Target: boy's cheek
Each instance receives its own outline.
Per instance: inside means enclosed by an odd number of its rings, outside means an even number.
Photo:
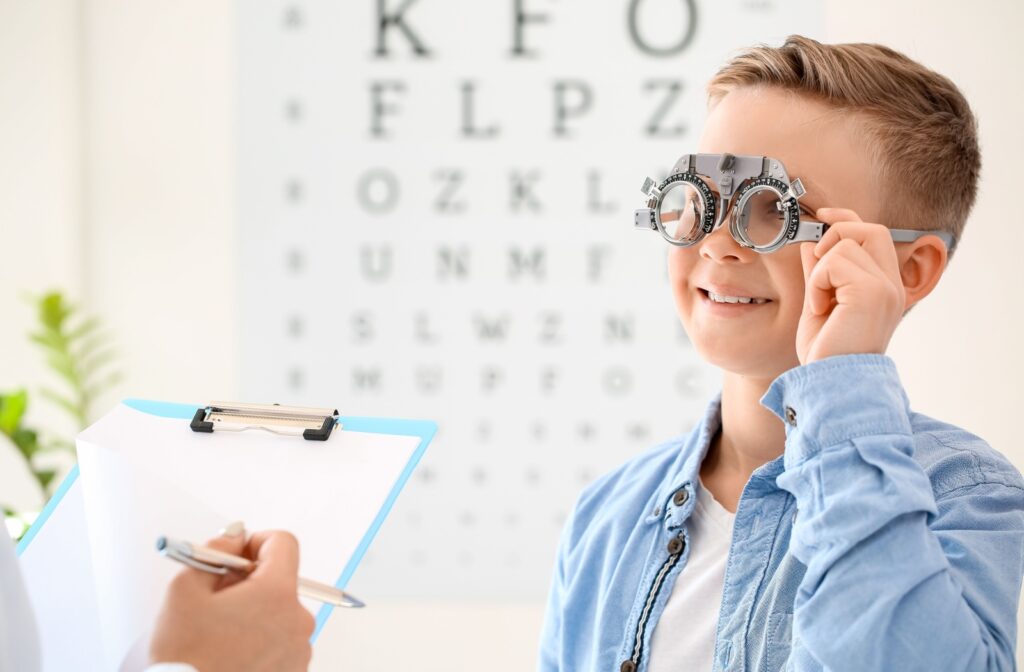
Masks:
[[[666,258],[668,277],[673,286],[674,292],[679,285],[687,283],[689,274],[693,267],[696,251],[691,248],[685,248],[669,245]]]
[[[799,318],[803,307],[805,287],[803,266],[800,257],[798,245],[790,245],[773,254],[775,258],[766,261],[774,266],[768,269],[772,278],[777,299],[783,303],[782,308],[786,314]]]
[[[667,273],[670,287],[677,309],[681,310],[688,306],[691,300],[687,295],[690,289],[691,275],[693,264],[688,254],[691,250],[672,246],[667,255]]]

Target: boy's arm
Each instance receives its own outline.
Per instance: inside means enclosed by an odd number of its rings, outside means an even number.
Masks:
[[[798,511],[789,551],[808,567],[794,603],[795,637],[824,668],[836,670],[1014,670],[1017,604],[1020,591],[1024,545],[1024,489],[1019,474],[984,476],[968,449],[961,456],[964,481],[939,493],[938,503],[928,476],[914,459],[908,402],[892,360],[884,355],[860,354],[829,357],[788,371],[774,381],[761,402],[786,422],[785,470],[776,483],[796,497]]]
[[[565,580],[565,562],[569,547],[571,529],[573,520],[572,515],[564,525],[558,547],[556,559],[547,600],[539,647],[538,672],[556,672],[560,669]]]

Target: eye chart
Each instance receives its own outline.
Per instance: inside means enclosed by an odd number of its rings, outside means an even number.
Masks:
[[[718,387],[718,373],[698,358],[678,321],[665,270],[666,244],[657,233],[632,230],[632,211],[642,205],[641,184],[647,175],[661,181],[680,154],[697,150],[706,81],[736,50],[761,42],[777,45],[792,32],[818,37],[822,11],[810,0],[783,3],[776,0],[480,0],[299,0],[237,4],[239,239],[242,395],[246,400],[322,406],[335,403],[343,415],[418,417],[438,421],[440,431],[350,584],[363,596],[538,600],[547,592],[559,533],[581,489],[607,471],[658,443],[689,431]]]

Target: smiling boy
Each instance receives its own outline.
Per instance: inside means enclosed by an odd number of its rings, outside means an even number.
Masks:
[[[980,163],[974,116],[952,82],[886,47],[864,44],[826,45],[794,35],[781,48],[757,47],[731,61],[709,82],[709,115],[694,156],[772,157],[807,189],[798,206],[828,226],[818,241],[784,244],[767,254],[751,248],[729,230],[736,204],[713,192],[729,210],[715,215],[720,225],[690,244],[669,246],[668,269],[676,310],[699,356],[723,371],[722,386],[693,431],[639,455],[585,489],[562,533],[541,641],[540,669],[545,670],[977,670],[1015,669],[1016,613],[1024,564],[1024,481],[1014,466],[977,436],[912,410],[886,348],[904,313],[934,289],[961,234],[976,194]],[[910,229],[921,232],[895,243],[897,229]]]

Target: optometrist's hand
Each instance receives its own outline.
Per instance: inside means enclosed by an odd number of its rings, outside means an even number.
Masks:
[[[201,672],[242,671],[250,672],[307,670],[312,654],[310,640],[315,624],[313,616],[298,602],[297,591],[299,551],[297,540],[287,532],[257,532],[247,539],[243,531],[235,535],[227,534],[207,542],[206,546],[259,561],[256,569],[247,577],[241,579],[232,574],[222,576],[188,568],[180,572],[170,584],[150,642],[149,662],[181,662],[191,664]]]
[[[901,277],[895,246],[888,229],[883,225],[863,222],[855,211],[838,208],[820,208],[816,213],[818,220],[831,225],[819,242],[799,243],[805,282],[804,306],[797,331],[796,345],[799,361],[804,365],[833,355],[870,353],[884,354],[905,309],[906,294]]]

